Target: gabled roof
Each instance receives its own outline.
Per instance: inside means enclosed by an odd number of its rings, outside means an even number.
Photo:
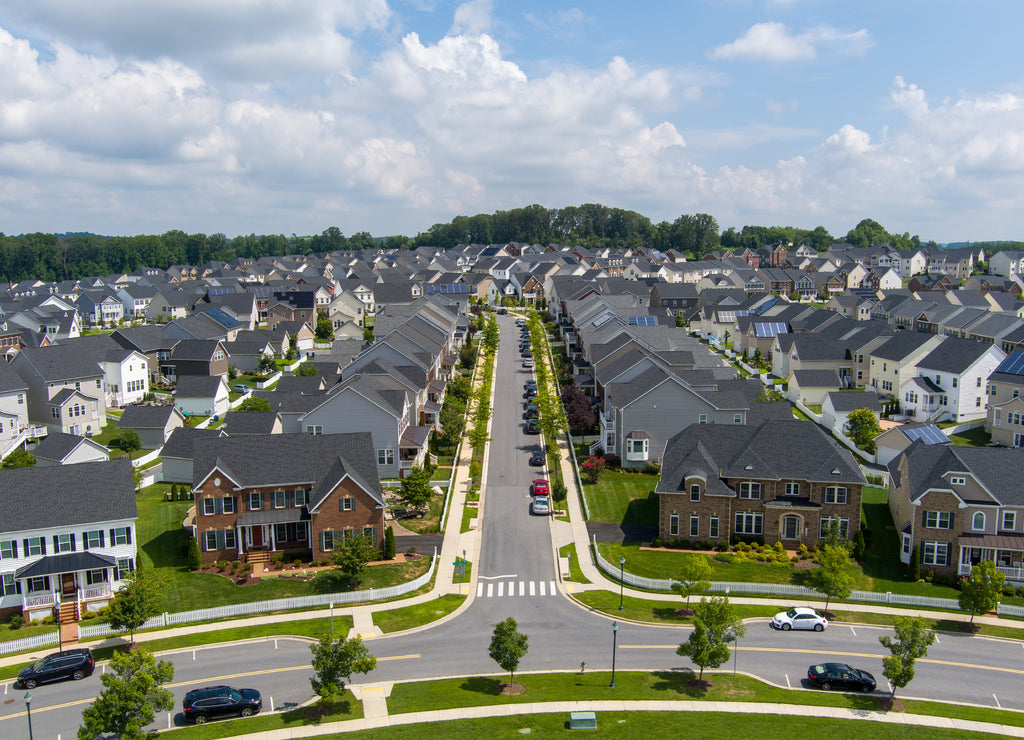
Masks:
[[[165,429],[172,416],[177,415],[183,422],[184,418],[178,410],[172,405],[156,406],[133,405],[125,408],[123,413],[117,424],[117,429],[139,429],[154,428]]]
[[[950,337],[946,337],[936,348],[918,362],[918,368],[924,370],[933,370],[955,374],[963,373],[973,365],[989,350],[993,348],[992,344],[979,341]],[[1001,354],[1001,350],[995,348],[997,352]]]
[[[193,459],[194,446],[198,443],[204,444],[208,440],[217,438],[226,435],[221,429],[215,429],[180,427],[174,430],[162,448],[161,456],[166,458]]]
[[[36,447],[31,453],[36,457],[51,460],[62,461],[77,448],[83,444],[109,455],[109,450],[93,440],[77,435],[66,434],[59,432],[50,432]]]
[[[126,457],[117,460],[77,464],[72,466],[35,467],[0,471],[0,508],[3,512],[3,531],[10,533],[33,529],[89,524],[116,520],[135,519],[137,515],[134,483],[130,460]]]
[[[950,446],[939,444],[926,444],[921,440],[916,440],[901,453],[906,457],[909,479],[909,497],[911,502],[916,501],[931,489],[949,490],[952,486],[942,477],[951,472],[970,474],[1003,506],[1024,506],[1024,491],[1019,484],[1020,450],[1012,448],[970,447]],[[898,480],[900,456],[889,462],[889,469],[897,481],[897,485],[902,485],[902,481]]]
[[[224,382],[223,376],[217,375],[213,376],[183,375],[177,377],[174,394],[175,398],[211,398],[216,395],[220,387]]]

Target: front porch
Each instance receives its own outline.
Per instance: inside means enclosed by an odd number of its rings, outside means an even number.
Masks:
[[[297,509],[293,508],[285,508],[266,511],[253,511],[241,515],[236,522],[236,538],[238,559],[249,563],[268,562],[274,553],[305,552],[311,550],[310,531],[310,516],[306,508]]]
[[[86,552],[45,556],[15,572],[15,580],[18,590],[22,595],[22,613],[27,621],[41,620],[51,616],[57,617],[59,624],[78,623],[86,611],[95,611],[108,605],[114,598],[113,582],[120,580],[119,563],[112,557]]]
[[[1024,585],[1024,537],[1011,535],[965,535],[960,537],[960,555],[958,569],[958,576],[969,576],[973,566],[985,560],[994,562],[998,571],[1006,575],[1006,581],[1018,585]]]
[[[426,457],[431,426],[410,426],[405,429],[399,442],[399,476],[403,477],[412,467],[423,467]]]

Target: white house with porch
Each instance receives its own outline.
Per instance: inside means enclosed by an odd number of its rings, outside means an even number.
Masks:
[[[132,468],[128,458],[111,461],[83,463],[77,465],[0,470],[0,508],[4,513],[0,533],[0,616],[21,612],[27,621],[56,616],[62,624],[79,621],[84,613],[109,605],[125,577],[134,569],[137,556],[135,526],[137,516]]]

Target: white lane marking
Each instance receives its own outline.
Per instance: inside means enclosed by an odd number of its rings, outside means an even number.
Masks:
[[[518,574],[507,574],[505,575],[500,575],[487,577],[483,576],[477,577],[482,580],[494,580],[512,578],[516,578]]]
[[[1001,709],[1002,708],[1000,703],[996,695],[993,692],[993,697],[995,701],[997,707]]]
[[[546,586],[545,582],[541,581],[540,583],[539,581],[539,586],[540,596],[545,596],[545,586]]]
[[[488,585],[487,583],[487,597],[490,598],[493,596],[494,585],[493,583],[489,583]]]
[[[792,688],[788,674],[785,674],[786,681],[787,685],[787,687]]]
[[[553,581],[549,581],[549,594],[553,596],[556,595],[556,590],[555,581],[551,580]]]
[[[531,581],[529,584],[529,595],[534,597],[535,593],[535,582]]]
[[[519,596],[524,596],[525,594],[525,590],[526,582],[524,581],[520,581],[519,584]],[[1021,644],[1024,645],[1024,643]]]
[[[937,644],[941,644],[940,641],[939,637],[936,633],[935,636],[935,641]]]
[[[853,635],[856,636],[856,633],[853,627],[851,626],[850,625],[850,629]]]
[[[481,597],[483,593],[484,586],[484,582],[478,582],[477,597]]]
[[[506,582],[502,581],[497,584],[498,585],[497,594],[498,597],[503,597],[504,595],[504,587],[505,583]]]

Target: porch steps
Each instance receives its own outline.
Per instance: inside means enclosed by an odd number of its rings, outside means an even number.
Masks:
[[[75,624],[79,621],[78,606],[77,602],[65,602],[60,604],[58,618],[58,622],[62,625],[71,624]]]
[[[246,562],[253,565],[257,563],[269,563],[271,557],[270,552],[265,550],[261,551],[257,550],[246,553]]]

